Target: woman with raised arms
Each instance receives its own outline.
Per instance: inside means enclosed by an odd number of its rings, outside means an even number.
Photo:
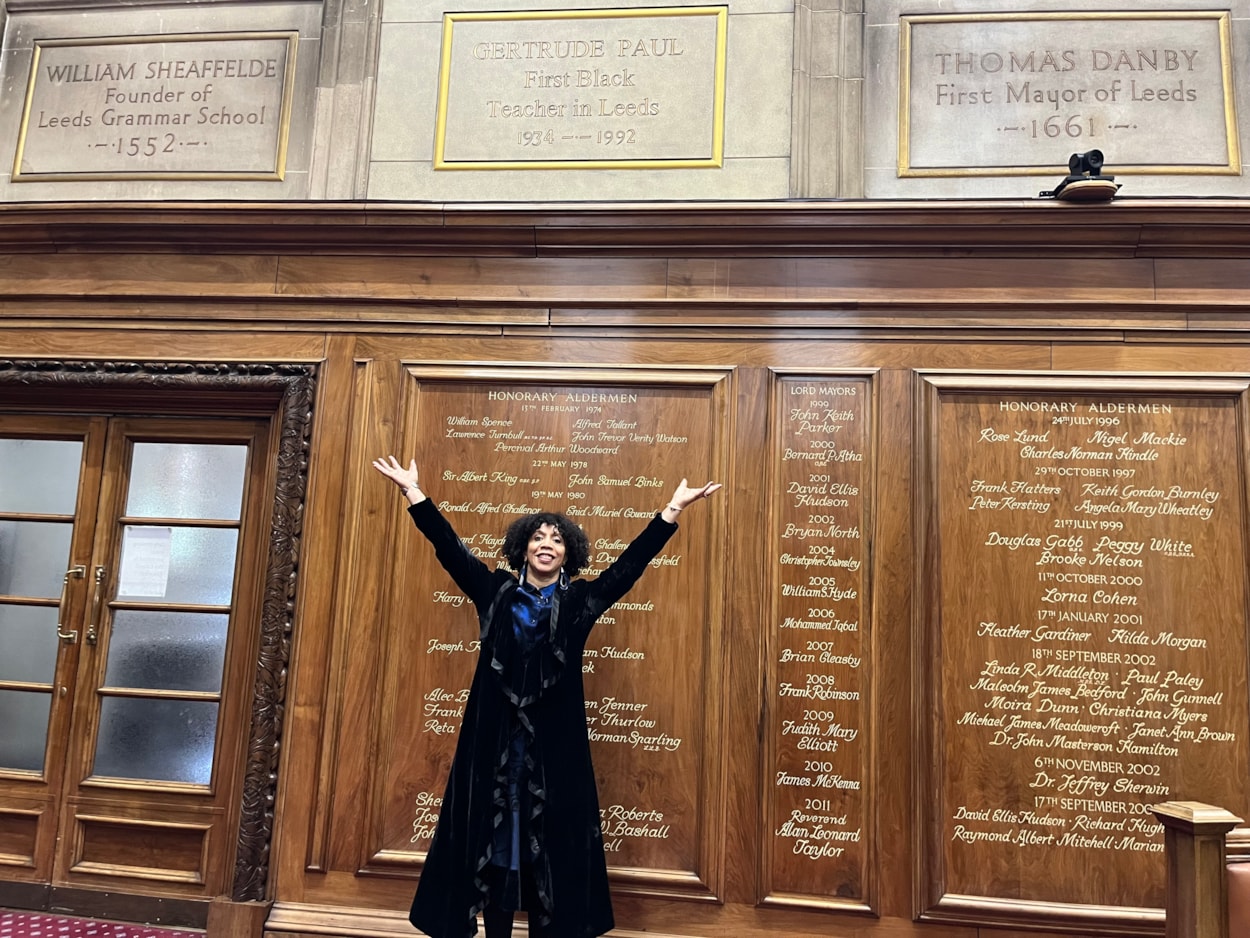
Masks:
[[[585,713],[582,664],[585,642],[596,620],[631,588],[675,532],[680,512],[721,488],[717,482],[691,488],[683,478],[666,505],[603,573],[593,580],[576,578],[590,560],[590,541],[578,525],[562,514],[544,512],[520,517],[508,527],[500,553],[512,571],[489,568],[470,551],[419,485],[415,459],[406,467],[390,456],[372,461],[375,469],[398,486],[416,526],[434,547],[436,558],[476,608],[480,632],[480,651],[435,832],[410,914],[413,925],[433,938],[466,938],[476,933],[476,914],[482,912],[488,938],[510,938],[515,911],[525,910],[533,938],[595,938],[614,927]]]

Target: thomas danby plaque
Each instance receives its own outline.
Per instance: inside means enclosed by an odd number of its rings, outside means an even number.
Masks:
[[[1071,152],[1101,149],[1116,173],[1237,174],[1240,170],[1230,51],[1230,15],[1226,10],[1140,13],[1034,13],[904,16],[900,23],[899,176],[1024,175],[1063,166]]]

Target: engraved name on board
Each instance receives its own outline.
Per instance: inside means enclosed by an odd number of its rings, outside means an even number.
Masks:
[[[865,616],[868,429],[869,381],[837,377],[787,376],[778,380],[774,419],[779,431],[777,515],[774,543],[775,676],[772,705],[775,760],[768,775],[770,867],[769,892],[855,900],[864,898],[866,807],[866,644],[862,623]]]
[[[959,424],[942,473],[952,495],[942,510],[943,543],[972,545],[971,564],[951,557],[952,571],[943,573],[944,646],[965,650],[963,661],[945,654],[943,685],[948,732],[947,791],[952,794],[944,831],[953,868],[971,870],[972,857],[1012,850],[1020,862],[1049,864],[1053,894],[1106,904],[1151,905],[1163,901],[1152,877],[1163,849],[1162,829],[1148,812],[1151,805],[1176,798],[1245,807],[1247,752],[1233,689],[1244,688],[1244,555],[1238,470],[1236,416],[1227,401],[1074,394],[1064,397],[1018,395],[951,406],[950,417]],[[1076,851],[1124,854],[1112,882],[1092,884],[1069,859]],[[959,765],[979,764],[983,785],[958,784]]]

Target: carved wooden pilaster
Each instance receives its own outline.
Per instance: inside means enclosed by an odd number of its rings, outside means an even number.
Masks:
[[[261,635],[253,697],[252,724],[244,782],[242,810],[232,898],[237,901],[266,899],[270,850],[291,641],[309,457],[316,370],[310,366],[303,373],[284,382],[285,391],[278,414],[281,430],[277,475],[262,614]]]

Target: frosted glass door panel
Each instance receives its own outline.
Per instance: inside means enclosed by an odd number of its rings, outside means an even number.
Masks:
[[[197,527],[149,528],[128,525],[124,531],[117,598],[124,601],[143,601],[205,605],[227,605],[231,602],[238,530]],[[162,561],[165,565],[165,577],[159,574]],[[163,544],[161,531],[169,533]]]
[[[125,514],[132,517],[152,517],[227,520],[237,520],[240,516],[248,447],[241,445],[165,443],[136,443],[133,448],[130,479]]]
[[[5,729],[0,735],[0,769],[13,769],[40,772],[43,768],[51,699],[50,693],[9,690],[0,690],[0,723]]]
[[[19,596],[34,598],[59,598],[68,563],[73,524],[65,522],[0,521],[0,595]]]
[[[102,703],[101,716],[94,770],[95,776],[173,781],[206,785],[210,782],[218,704],[211,702],[159,699],[121,698],[105,698]]]
[[[72,514],[75,508],[82,451],[82,442],[74,440],[0,439],[0,512],[36,514]]]
[[[112,688],[169,689],[218,693],[221,687],[228,623],[228,615],[211,613],[119,610],[113,619],[105,684]]]
[[[52,684],[54,677],[58,647],[57,618],[58,610],[54,607],[25,606],[0,603],[0,682],[9,681]]]

